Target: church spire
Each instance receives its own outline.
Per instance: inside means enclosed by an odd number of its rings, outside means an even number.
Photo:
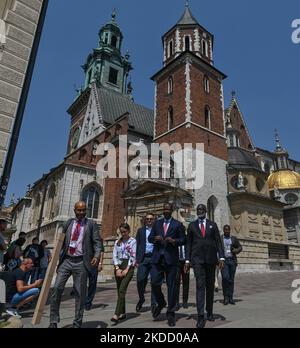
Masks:
[[[116,20],[117,14],[116,9],[113,9],[111,16],[111,20],[99,30],[99,45],[88,57],[86,63],[83,67],[86,76],[84,89],[88,88],[91,84],[91,83],[95,81],[98,88],[103,87],[108,88],[126,95],[127,80],[129,73],[132,69],[132,66],[129,60],[130,56],[127,53],[124,57],[121,52],[122,48],[123,35]]]
[[[279,133],[277,129],[275,129],[275,134],[276,148],[275,152],[285,152],[285,151],[282,146],[280,140]]]
[[[277,129],[275,129],[275,139],[276,143],[275,156],[275,169],[278,170],[285,170],[289,168],[288,163],[289,155],[287,151],[283,148],[281,143],[280,140],[279,133]]]
[[[177,23],[177,25],[199,25],[198,21],[195,18],[192,14],[190,9],[189,2],[190,1],[186,0],[185,9],[184,13],[180,19]]]

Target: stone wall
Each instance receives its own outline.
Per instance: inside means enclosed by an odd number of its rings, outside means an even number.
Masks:
[[[243,252],[239,255],[238,260],[239,263],[238,272],[242,273],[247,272],[256,273],[261,272],[261,273],[273,271],[288,270],[292,269],[296,271],[300,270],[300,245],[294,244],[283,244],[289,246],[289,260],[275,260],[269,258],[269,254],[268,243],[266,242],[247,239],[239,239],[243,247]]]
[[[7,2],[10,5],[2,11],[0,15],[1,27],[4,33],[0,33],[3,41],[0,46],[0,175],[1,177],[14,123],[17,109],[25,78],[36,31],[43,2],[43,0],[16,0]]]

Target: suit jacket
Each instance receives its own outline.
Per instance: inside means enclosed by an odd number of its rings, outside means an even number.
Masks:
[[[154,247],[152,261],[154,264],[158,264],[160,261],[162,256],[164,256],[165,260],[168,265],[177,265],[179,261],[179,253],[178,246],[185,245],[186,241],[185,228],[182,223],[172,218],[165,238],[164,233],[164,219],[157,220],[154,224],[152,230],[151,234],[149,236],[148,241],[154,244]],[[174,247],[172,244],[163,242],[154,242],[155,236],[161,236],[164,240],[168,237],[170,237],[176,241]]]
[[[199,219],[191,223],[188,228],[187,241],[186,260],[190,261],[193,264],[217,264],[220,258],[224,258],[224,250],[223,245],[219,231],[218,226],[213,222],[207,219],[206,220],[206,234],[203,239],[199,224]]]
[[[99,231],[97,224],[91,219],[86,219],[84,230],[83,243],[83,257],[85,268],[89,271],[92,269],[91,262],[94,257],[100,259],[101,252],[104,252],[103,243]],[[60,255],[59,266],[61,265],[67,255],[69,249],[70,239],[71,241],[72,230],[75,219],[69,219],[64,226],[63,232],[66,236],[64,242]]]
[[[231,236],[232,244],[232,248],[235,249],[235,253],[231,253],[233,254],[233,259],[237,266],[238,264],[237,255],[239,255],[243,250],[243,249],[237,237]],[[224,247],[224,235],[222,238],[223,245]]]
[[[137,246],[136,253],[136,262],[139,264],[143,262],[145,256],[146,250],[146,227],[144,226],[138,230],[136,237]]]

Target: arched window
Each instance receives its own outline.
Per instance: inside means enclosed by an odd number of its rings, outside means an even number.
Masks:
[[[54,217],[54,203],[56,192],[56,188],[54,182],[50,187],[48,194],[47,211],[47,215],[48,219],[53,219]]]
[[[90,185],[83,190],[82,195],[82,201],[86,202],[87,208],[87,216],[88,218],[97,219],[98,217],[99,208],[100,200],[100,192],[95,185]]]
[[[32,220],[33,226],[37,226],[38,224],[39,219],[40,215],[41,196],[39,195],[41,194],[37,194],[35,198],[35,200],[33,216]]]
[[[269,175],[271,172],[271,168],[269,163],[268,162],[264,164],[264,171],[267,172],[265,173]]]
[[[170,76],[168,80],[168,94],[172,94],[173,92],[173,78]]]
[[[204,89],[206,93],[210,93],[210,82],[208,77],[206,75],[204,78]]]
[[[208,57],[208,44],[206,40],[202,40],[202,54],[206,57]]]
[[[116,49],[117,45],[117,42],[118,40],[116,36],[112,36],[111,41],[111,46],[115,47]]]
[[[170,58],[173,54],[173,40],[171,40],[168,45],[168,58]]]
[[[106,32],[104,35],[104,43],[107,44],[108,44],[109,34]]]
[[[185,36],[185,49],[186,51],[190,51],[190,37],[189,36]]]
[[[209,107],[207,105],[205,108],[205,127],[209,129],[211,129],[211,112]]]
[[[168,130],[170,130],[174,128],[174,117],[173,108],[171,105],[168,110]]]

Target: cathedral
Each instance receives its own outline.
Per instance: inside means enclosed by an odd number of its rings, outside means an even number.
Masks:
[[[87,203],[89,218],[93,218],[99,224],[106,247],[104,277],[110,278],[113,273],[111,254],[120,223],[127,221],[135,234],[147,212],[151,211],[160,217],[164,202],[172,202],[175,207],[174,216],[187,226],[196,216],[196,206],[201,203],[207,205],[209,218],[215,221],[221,230],[228,222],[232,227],[232,233],[239,238],[244,248],[239,260],[241,272],[300,269],[300,163],[290,159],[277,134],[275,152],[258,148],[253,142],[234,92],[228,109],[224,104],[223,81],[227,76],[214,66],[214,36],[198,22],[187,5],[181,18],[163,37],[163,67],[152,78],[155,85],[155,103],[153,111],[134,102],[129,74],[133,67],[128,53],[122,54],[123,35],[113,12],[111,19],[100,31],[98,46],[89,54],[83,67],[85,77],[84,84],[68,111],[71,121],[66,157],[60,164],[29,187],[25,197],[18,201],[12,213],[15,236],[21,231],[26,231],[29,240],[36,235],[53,245],[60,226],[72,216],[75,202],[82,200]],[[204,185],[199,189],[185,189],[178,185],[178,180],[161,177],[155,178],[98,178],[97,163],[105,158],[109,161],[109,144],[114,145],[118,162],[123,155],[120,150],[120,136],[127,136],[128,145],[141,144],[148,146],[152,144],[175,143],[183,145],[187,142],[204,144]],[[100,156],[97,151],[100,144],[106,144],[104,154]]]

